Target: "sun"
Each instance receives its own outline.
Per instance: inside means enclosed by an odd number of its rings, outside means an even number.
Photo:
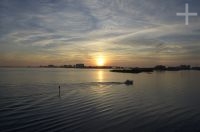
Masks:
[[[96,59],[96,62],[97,66],[104,66],[105,62],[105,61],[104,57],[100,56]]]

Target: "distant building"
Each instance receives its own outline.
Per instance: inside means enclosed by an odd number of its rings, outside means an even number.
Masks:
[[[76,63],[75,68],[84,68],[85,67],[84,64],[77,64]]]

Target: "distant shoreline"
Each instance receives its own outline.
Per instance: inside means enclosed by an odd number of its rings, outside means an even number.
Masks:
[[[0,66],[0,68],[56,68],[54,69],[59,68],[74,69],[113,69],[113,67],[109,66],[96,66],[82,67],[70,67],[56,66],[52,67],[44,66]]]
[[[143,73],[141,72],[151,73],[155,71],[159,72],[172,71],[192,71],[190,70],[195,71],[200,71],[199,67],[198,69],[194,68],[188,69],[187,70],[183,69],[171,69],[161,70],[157,70],[153,68],[134,68],[132,69],[116,69],[110,70],[111,72],[126,73]]]
[[[162,71],[160,72],[165,71],[176,71],[191,70],[200,70],[200,67],[192,67],[189,65],[182,65],[174,67],[167,67],[162,65],[158,65],[152,68],[139,68],[139,67],[124,69],[115,69],[111,70],[111,72],[115,72],[126,73],[139,73],[146,72],[150,73],[156,71]]]
[[[191,70],[195,70],[200,71],[200,67],[192,67],[189,65],[183,65],[172,67],[167,67],[162,65],[158,65],[154,67],[145,68],[137,67],[127,67],[111,66],[91,66],[77,67],[70,65],[57,66],[51,65],[47,65],[49,66],[0,66],[0,68],[60,68],[77,69],[109,69],[111,73],[112,72],[127,73],[140,73],[145,72],[150,73],[156,71],[176,71]]]

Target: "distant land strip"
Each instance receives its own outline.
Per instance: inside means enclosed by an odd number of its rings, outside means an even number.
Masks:
[[[192,67],[189,65],[182,65],[173,67],[171,66],[168,67],[163,65],[158,65],[154,67],[145,68],[135,67],[128,67],[112,66],[86,66],[83,64],[77,64],[75,65],[65,65],[57,66],[53,65],[41,66],[0,66],[0,68],[69,68],[86,69],[110,69],[111,72],[129,73],[138,73],[145,72],[162,71],[172,71],[189,70],[199,70],[200,72],[200,67]]]

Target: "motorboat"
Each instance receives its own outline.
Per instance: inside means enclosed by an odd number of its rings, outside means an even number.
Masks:
[[[133,85],[133,80],[126,80],[124,83],[124,84],[129,85]]]

